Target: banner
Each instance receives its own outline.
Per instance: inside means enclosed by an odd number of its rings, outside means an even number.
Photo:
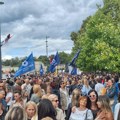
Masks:
[[[44,73],[43,67],[41,63],[40,68],[40,75],[41,77]]]
[[[73,67],[71,73],[71,75],[77,75],[77,68],[75,67]]]
[[[15,77],[19,76],[23,74],[31,71],[35,69],[35,65],[34,60],[32,52],[23,63],[22,61],[22,64],[17,71],[14,76]]]
[[[69,66],[75,66],[76,61],[80,53],[80,49],[75,55],[71,62],[70,62]]]
[[[55,72],[55,68],[60,62],[60,60],[58,52],[57,52],[52,61],[49,68],[49,72],[53,72],[51,73]]]

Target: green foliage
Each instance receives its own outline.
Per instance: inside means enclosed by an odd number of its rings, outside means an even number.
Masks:
[[[2,61],[2,65],[7,66],[14,66],[15,68],[15,66],[19,67],[21,64],[26,58],[27,57],[22,58],[22,59],[17,57],[15,58],[10,59],[12,60],[8,60]],[[64,52],[59,52],[60,62],[60,64],[65,64],[69,62],[70,60],[70,55]],[[44,65],[49,66],[50,62],[49,58],[46,56],[39,56],[38,58],[34,57],[34,60],[37,61],[41,61]],[[49,56],[53,59],[54,55]]]
[[[59,52],[60,62],[60,64],[65,64],[69,62],[70,60],[70,55],[64,52]]]
[[[9,60],[2,61],[2,64],[5,66],[20,66],[22,62],[23,59],[19,59],[18,57],[14,58],[13,58]]]
[[[39,56],[39,59],[38,57],[37,61],[41,61],[44,65],[48,66],[49,64],[49,58],[46,56]]]
[[[76,51],[79,47],[82,48],[79,58],[77,62],[78,65],[81,70],[88,71],[95,71],[99,70],[100,71],[104,71],[119,72],[120,64],[120,22],[120,17],[119,13],[120,9],[120,2],[117,1],[119,0],[104,0],[104,6],[103,8],[99,8],[95,15],[92,16],[88,18],[87,19],[83,24],[81,28],[77,33],[71,34],[71,38],[73,39],[75,47],[74,46],[73,51]],[[74,34],[74,38],[73,36]]]

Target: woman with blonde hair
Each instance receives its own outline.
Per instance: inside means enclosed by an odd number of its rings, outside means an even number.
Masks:
[[[42,91],[40,85],[35,84],[33,87],[33,93],[30,100],[36,103],[36,104],[39,103],[40,100],[42,96]]]
[[[58,107],[59,102],[58,97],[58,96],[54,94],[50,94],[52,95],[49,95],[48,99],[52,102],[52,104],[55,109],[57,113],[56,118],[58,120],[65,120],[65,113],[64,115],[63,110]]]
[[[70,115],[72,110],[72,107],[76,106],[74,107],[79,107],[79,99],[81,95],[81,91],[77,88],[75,88],[72,93],[72,96],[71,103],[69,103],[67,112],[66,119],[69,120]]]
[[[83,79],[83,86],[81,90],[83,95],[88,95],[88,92],[92,89],[89,84],[87,79],[85,79],[87,78]]]
[[[97,116],[95,120],[114,120],[112,111],[111,111],[109,98],[108,97],[104,95],[105,96],[101,95],[98,97],[98,99],[97,104],[99,109],[99,113],[98,111]]]
[[[46,91],[46,95],[45,93],[42,97],[42,99],[46,98],[46,100],[49,96],[50,95],[52,94],[52,87],[49,85],[48,84]]]
[[[20,106],[15,106],[11,108],[10,109],[7,113],[5,117],[5,120],[27,120],[27,119],[24,109]]]
[[[27,120],[38,120],[38,116],[37,111],[38,113],[37,106],[34,102],[30,101],[26,103],[25,110],[27,114]]]

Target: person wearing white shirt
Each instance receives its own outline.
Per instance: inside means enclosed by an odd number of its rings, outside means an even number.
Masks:
[[[7,103],[7,109],[9,110],[10,105],[11,106],[13,99],[13,93],[11,92],[11,88],[12,87],[8,86],[6,88],[6,94],[7,92],[5,99]]]
[[[119,113],[120,115],[120,103],[117,103],[115,107],[114,116],[114,120],[119,120],[118,117],[119,115],[120,117]]]
[[[74,112],[73,110],[72,110],[69,120],[93,120],[93,115],[91,110],[87,108],[86,107],[87,101],[87,97],[85,96],[80,96],[79,105],[79,107],[75,108]]]
[[[104,87],[105,86],[101,83],[101,79],[99,78],[97,78],[97,85],[96,83],[95,88],[96,92],[97,90],[98,96],[101,95],[101,91]]]

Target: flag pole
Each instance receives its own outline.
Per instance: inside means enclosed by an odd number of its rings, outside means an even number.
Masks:
[[[0,81],[2,78],[2,58],[1,45],[1,20],[0,22]],[[4,2],[0,2],[0,5],[4,4]]]

